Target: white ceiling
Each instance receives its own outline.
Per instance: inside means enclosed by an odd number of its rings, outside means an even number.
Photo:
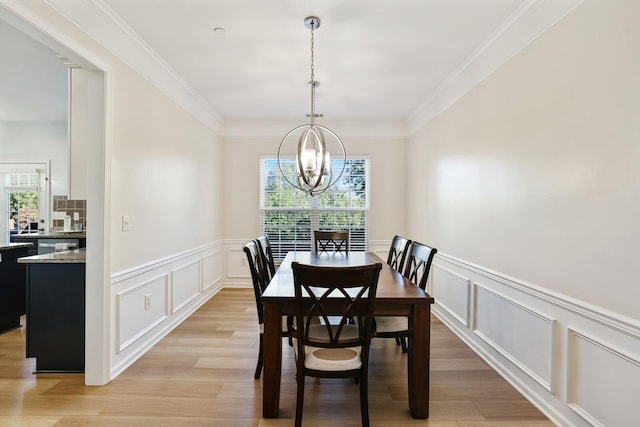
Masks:
[[[315,73],[320,85],[317,91],[317,110],[327,118],[345,120],[404,120],[522,4],[523,0],[332,0],[313,1],[285,0],[274,1],[254,0],[215,1],[207,0],[102,0],[225,119],[255,120],[304,119],[309,110],[310,50],[310,31],[303,24],[305,16],[316,15],[323,21],[315,36]],[[214,27],[223,27],[226,33],[219,37],[213,31]]]
[[[218,122],[304,120],[310,109],[310,32],[302,23],[308,15],[316,15],[323,21],[315,36],[315,77],[320,83],[317,93],[316,111],[325,115],[323,120],[344,122],[395,121],[405,123],[422,115],[435,114],[428,109],[445,107],[467,91],[577,4],[580,0],[395,0],[129,0],[93,0],[89,2],[74,0],[48,0],[54,7],[144,75],[150,75],[148,58],[202,104]],[[4,59],[7,42],[0,32],[0,53]],[[140,53],[124,47],[124,36]],[[224,36],[214,33],[215,26],[225,28]],[[448,91],[450,100],[442,98]]]

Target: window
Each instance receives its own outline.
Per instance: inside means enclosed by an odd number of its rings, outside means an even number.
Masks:
[[[336,184],[320,195],[313,197],[291,186],[282,176],[276,158],[262,158],[261,163],[261,232],[269,237],[275,260],[282,260],[288,251],[293,250],[309,251],[312,247],[312,230],[348,230],[350,234],[350,251],[363,251],[367,249],[369,200],[369,160],[365,158],[347,158],[344,172]],[[281,159],[284,168],[295,169],[295,158]],[[344,160],[331,160],[331,169],[338,172],[341,168]]]
[[[5,241],[10,241],[10,235],[25,231],[35,231],[46,225],[40,221],[45,218],[47,194],[46,175],[46,165],[32,164],[5,164],[0,164],[0,184],[3,190],[3,196],[0,200],[0,212],[4,211],[4,219],[0,225],[0,233]]]

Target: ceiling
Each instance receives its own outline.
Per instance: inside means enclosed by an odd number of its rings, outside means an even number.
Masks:
[[[316,15],[323,21],[315,34],[315,79],[321,83],[316,92],[316,112],[325,115],[322,120],[348,122],[395,121],[406,123],[425,113],[431,104],[445,103],[437,97],[454,88],[450,103],[487,75],[535,36],[553,24],[577,0],[555,0],[552,5],[542,0],[239,0],[94,0],[80,3],[66,0],[48,0],[52,5],[101,43],[135,68],[140,57],[152,58],[155,66],[197,98],[219,122],[305,120],[310,108],[310,31],[303,25],[304,17]],[[123,33],[142,55],[122,48]],[[523,35],[517,29],[533,19],[538,26]],[[472,77],[465,88],[454,82],[466,73]],[[0,32],[0,55],[6,56],[7,40]],[[492,60],[494,64],[479,66],[482,55]],[[48,67],[51,57],[35,65],[41,69]],[[497,60],[492,50],[503,52]],[[216,26],[225,30],[216,32]]]

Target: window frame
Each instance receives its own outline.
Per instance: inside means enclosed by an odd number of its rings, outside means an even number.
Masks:
[[[268,235],[270,239],[275,261],[280,262],[289,250],[306,251],[312,250],[313,241],[312,230],[325,229],[320,227],[322,214],[361,213],[363,228],[362,232],[353,234],[351,224],[348,228],[350,232],[350,250],[357,251],[366,251],[368,247],[370,206],[370,169],[371,165],[370,156],[366,155],[347,155],[347,161],[364,161],[363,171],[364,185],[364,206],[358,207],[342,207],[320,206],[321,195],[314,197],[304,194],[301,190],[292,188],[283,178],[283,184],[304,196],[304,199],[296,195],[296,200],[303,200],[308,201],[308,205],[297,207],[281,207],[265,206],[267,180],[269,171],[280,174],[280,169],[267,167],[267,161],[277,162],[277,156],[263,155],[260,159],[260,233]],[[281,232],[277,237],[268,232],[266,222],[267,212],[281,212],[292,216],[302,213],[308,213],[309,219],[308,229],[301,227],[295,227],[293,231],[294,239],[290,244],[282,244]],[[295,156],[281,156],[281,159],[293,161]],[[300,229],[304,233],[297,233]]]

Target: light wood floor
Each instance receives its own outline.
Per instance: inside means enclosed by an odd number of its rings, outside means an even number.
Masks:
[[[224,289],[111,383],[103,387],[87,387],[83,385],[83,376],[74,374],[33,375],[34,359],[25,359],[24,331],[19,329],[0,335],[0,426],[218,426],[229,427],[260,426],[292,426],[295,409],[294,363],[290,346],[284,345],[283,376],[279,419],[261,419],[262,382],[253,379],[258,341],[255,307],[251,289]],[[370,368],[370,414],[372,426],[487,427],[552,427],[552,423],[478,357],[435,317],[432,326],[431,358],[430,420],[413,420],[408,411],[406,384],[406,357],[392,339],[375,339],[372,345]],[[308,426],[337,426],[354,427],[359,425],[358,387],[352,380],[307,379],[303,425]]]

